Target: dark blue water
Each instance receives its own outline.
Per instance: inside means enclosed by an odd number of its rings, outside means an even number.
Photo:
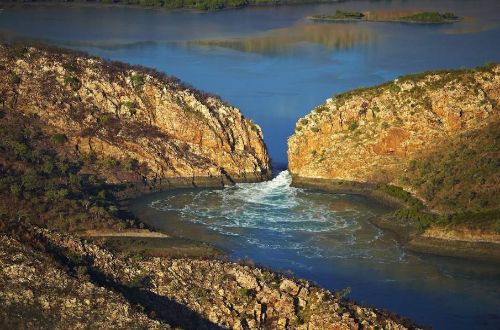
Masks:
[[[161,10],[123,8],[38,6],[8,7],[0,12],[0,36],[7,39],[20,38],[42,40],[85,51],[111,59],[153,67],[175,76],[201,89],[220,95],[261,126],[273,160],[286,165],[286,139],[293,131],[296,120],[335,93],[383,82],[401,75],[433,69],[471,67],[490,61],[500,61],[500,0],[423,0],[419,1],[351,1],[339,4],[257,8],[211,13],[171,13]],[[332,289],[352,288],[351,297],[361,302],[390,309],[440,329],[500,329],[500,270],[498,266],[453,259],[414,255],[399,247],[393,238],[370,225],[369,218],[383,211],[380,206],[362,198],[291,189],[286,182],[290,179],[283,175],[276,181],[221,190],[182,191],[144,197],[134,204],[134,211],[147,221],[171,233],[213,243],[227,250],[233,259],[248,257],[259,263],[276,269],[287,270]],[[333,12],[337,9],[350,10],[394,9],[417,9],[449,11],[466,18],[462,22],[450,25],[420,25],[381,23],[311,23],[303,18],[308,15]]]
[[[433,326],[438,329],[497,329],[500,321],[500,266],[457,259],[413,254],[401,247],[393,236],[380,230],[371,224],[369,219],[386,211],[383,207],[374,202],[360,196],[333,194],[290,187],[291,179],[287,172],[283,172],[271,181],[251,184],[240,184],[235,187],[216,190],[180,190],[145,196],[134,201],[131,206],[132,211],[147,223],[170,234],[211,243],[225,250],[232,259],[250,259],[257,263],[312,280],[325,287],[333,290],[352,289],[351,297],[364,304],[385,308],[411,318],[421,324]]]
[[[261,125],[272,157],[277,162],[286,164],[286,139],[292,134],[296,120],[335,93],[359,87],[377,84],[404,74],[433,69],[469,67],[500,60],[500,0],[425,1],[353,1],[340,4],[286,7],[257,8],[209,13],[171,13],[161,10],[120,8],[23,7],[19,8],[6,8],[0,15],[0,33],[9,38],[25,37],[49,41],[87,51],[107,58],[154,67],[175,76],[201,89],[215,93],[240,108],[243,113]],[[345,10],[404,9],[420,9],[450,11],[466,18],[463,22],[451,25],[419,25],[369,22],[324,24],[308,22],[304,17],[316,13],[330,13],[340,8]]]

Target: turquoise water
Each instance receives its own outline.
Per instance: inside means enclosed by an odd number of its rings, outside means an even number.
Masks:
[[[438,329],[496,329],[500,323],[499,309],[500,303],[500,266],[449,258],[442,258],[410,253],[400,246],[393,236],[378,229],[370,223],[369,219],[388,210],[383,207],[361,196],[327,193],[290,187],[291,178],[285,170],[269,182],[238,185],[224,189],[180,190],[150,195],[135,200],[131,206],[132,211],[141,219],[154,227],[174,235],[212,243],[226,251],[232,260],[249,259],[259,264],[309,279],[332,290],[353,289],[350,297],[361,303],[387,309],[412,318],[420,324],[431,325]]]
[[[42,40],[109,58],[156,68],[208,92],[218,94],[260,125],[274,162],[286,168],[286,138],[292,134],[296,120],[335,93],[383,82],[401,75],[433,69],[471,67],[490,61],[500,61],[500,0],[481,0],[359,1],[327,5],[257,8],[210,13],[170,12],[149,9],[42,6],[7,7],[0,14],[0,36],[6,39]],[[133,209],[143,220],[173,234],[209,242],[226,250],[232,259],[249,258],[260,264],[312,280],[330,289],[352,288],[351,297],[363,303],[392,310],[439,329],[500,329],[500,266],[454,259],[409,254],[389,235],[371,225],[369,219],[385,210],[379,205],[360,196],[335,195],[289,187],[289,177],[285,171],[270,182],[240,185],[222,190],[182,190],[147,196],[134,202]],[[417,9],[450,11],[466,18],[462,22],[450,25],[421,25],[378,23],[312,23],[303,18],[308,15],[333,12],[338,9],[346,10],[401,9]]]

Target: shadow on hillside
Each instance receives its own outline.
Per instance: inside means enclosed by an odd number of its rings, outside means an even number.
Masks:
[[[147,289],[149,277],[145,277],[146,281],[140,281],[135,284],[123,284],[93,267],[93,261],[91,257],[77,257],[69,255],[62,249],[52,244],[42,237],[35,235],[39,237],[30,237],[30,245],[39,250],[44,250],[50,254],[61,266],[71,273],[75,274],[78,268],[84,267],[92,283],[120,293],[128,302],[144,310],[147,315],[152,318],[166,323],[174,327],[179,327],[183,329],[223,329],[223,328],[205,318],[196,312],[181,304],[167,297],[159,295]]]
[[[119,292],[132,304],[141,306],[150,317],[169,324],[174,327],[180,327],[184,329],[223,329],[187,307],[179,303],[164,296],[159,295],[146,289],[138,287],[131,287],[118,282],[114,280],[97,270],[91,268],[88,272],[93,283],[112,289]]]

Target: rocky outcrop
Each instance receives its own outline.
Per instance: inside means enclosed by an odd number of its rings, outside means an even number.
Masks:
[[[0,313],[9,320],[13,315],[5,314],[11,306],[44,308],[43,315],[48,318],[64,315],[65,326],[71,326],[82,320],[71,316],[86,311],[87,306],[95,306],[96,310],[86,317],[99,313],[94,322],[108,318],[107,322],[113,320],[126,327],[126,322],[136,319],[138,327],[165,327],[169,324],[175,327],[190,329],[363,329],[399,329],[416,328],[412,322],[373,308],[365,308],[344,299],[341,294],[335,294],[315,286],[306,281],[293,279],[256,267],[215,260],[174,259],[160,258],[128,258],[117,256],[98,246],[77,238],[34,227],[28,230],[31,244],[43,248],[69,270],[69,275],[62,275],[63,271],[47,261],[48,268],[44,269],[37,252],[30,248],[24,247],[17,241],[4,237],[0,237],[0,276],[2,288],[0,292]],[[100,300],[88,298],[90,290],[99,290],[109,295],[112,301],[122,302],[123,297],[148,314],[134,313],[125,306],[114,312],[99,309],[106,307],[98,304]],[[79,280],[76,287],[68,287],[67,283],[75,280],[66,278],[77,276]],[[50,295],[50,290],[65,290],[65,295]],[[68,307],[61,312],[58,308],[63,301],[68,301]],[[117,305],[109,305],[109,309],[118,309]],[[43,278],[53,273],[58,277]],[[49,281],[48,285],[40,286],[44,281]],[[39,307],[41,300],[47,307]],[[52,281],[64,277],[64,281]],[[16,271],[24,267],[27,271]],[[91,288],[83,291],[79,287]],[[20,284],[13,286],[9,281]],[[26,293],[32,298],[25,298]]]
[[[66,328],[79,329],[98,328],[102,329],[119,328],[130,328],[171,329],[168,324],[152,319],[136,307],[132,305],[118,293],[90,282],[83,272],[73,277],[64,269],[48,256],[9,237],[0,235],[0,324],[1,328],[38,329],[61,329]]]
[[[403,77],[379,86],[351,91],[331,98],[297,123],[295,133],[288,141],[289,168],[295,185],[320,188],[338,192],[354,192],[368,195],[398,208],[395,212],[374,220],[377,226],[396,233],[411,249],[445,255],[499,259],[500,204],[497,197],[500,192],[500,179],[498,175],[500,132],[500,65],[490,65],[472,70],[445,71],[431,72]]]
[[[145,68],[135,67],[61,50],[29,47],[0,46],[0,73],[3,77],[0,83],[0,101],[5,109],[22,113],[27,117],[35,115],[47,123],[47,131],[69,151],[97,158],[124,162],[135,169],[144,179],[187,178],[193,181],[211,179],[215,182],[252,181],[266,179],[270,172],[270,162],[260,128],[242,115],[237,109],[223,102],[217,97],[203,93],[181,83],[176,79]]]
[[[498,105],[500,101],[500,65],[496,65],[476,70],[434,72],[401,78],[385,84],[371,88],[356,90],[336,96],[317,108],[311,113],[298,121],[294,135],[288,141],[289,170],[293,176],[305,178],[322,178],[361,182],[380,183],[394,182],[404,174],[411,158],[422,157],[426,153],[466,132],[483,128],[490,123],[498,121],[499,116]]]

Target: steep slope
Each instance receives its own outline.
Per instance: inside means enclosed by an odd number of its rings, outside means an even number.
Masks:
[[[150,318],[143,312],[132,305],[118,293],[99,286],[89,281],[87,274],[81,273],[76,276],[72,276],[51,258],[7,236],[0,235],[0,303],[0,327],[15,329],[57,329],[69,326],[74,329],[95,328],[107,329],[116,328],[171,329],[169,325]]]
[[[168,323],[176,328],[191,329],[304,329],[417,329],[412,322],[373,308],[365,308],[344,299],[340,293],[334,294],[302,280],[296,280],[255,267],[214,260],[171,259],[161,258],[128,258],[117,256],[98,246],[73,237],[34,227],[27,227],[22,235],[24,243],[34,247],[26,247],[17,239],[0,236],[0,325],[13,324],[26,325],[33,321],[47,328],[72,327],[70,328],[108,327],[135,328],[168,328]],[[42,255],[39,250],[48,251]]]
[[[182,84],[177,80],[154,71],[138,67],[131,67],[121,63],[108,62],[76,53],[39,47],[0,46],[0,74],[5,78],[0,81],[1,103],[6,110],[39,117],[46,125],[45,130],[66,145],[66,150],[99,159],[108,159],[131,164],[144,180],[149,179],[149,183],[159,183],[160,179],[187,178],[195,183],[202,180],[196,178],[210,178],[212,184],[224,182],[264,180],[269,175],[270,163],[260,128],[249,120],[244,118],[237,109],[226,104],[216,97],[202,93]],[[111,175],[107,178],[112,181]]]
[[[498,120],[498,103],[500,99],[500,66],[494,66],[480,70],[440,72],[404,77],[378,87],[356,90],[339,95],[319,106],[310,114],[298,121],[294,135],[289,140],[289,169],[293,175],[301,177],[317,177],[366,182],[391,182],[400,177],[408,165],[408,160],[447,142],[465,132],[483,128],[489,123]]]
[[[290,171],[296,185],[323,186],[338,190],[364,191],[372,195],[382,196],[405,205],[404,209],[397,211],[392,221],[401,221],[403,226],[414,225],[413,233],[428,229],[425,235],[429,236],[468,241],[500,242],[500,214],[499,210],[500,176],[498,170],[500,156],[499,139],[500,65],[492,65],[472,70],[440,71],[402,77],[379,86],[351,91],[332,98],[297,123],[295,134],[289,138],[288,154]],[[437,233],[439,227],[446,228],[445,233]]]

